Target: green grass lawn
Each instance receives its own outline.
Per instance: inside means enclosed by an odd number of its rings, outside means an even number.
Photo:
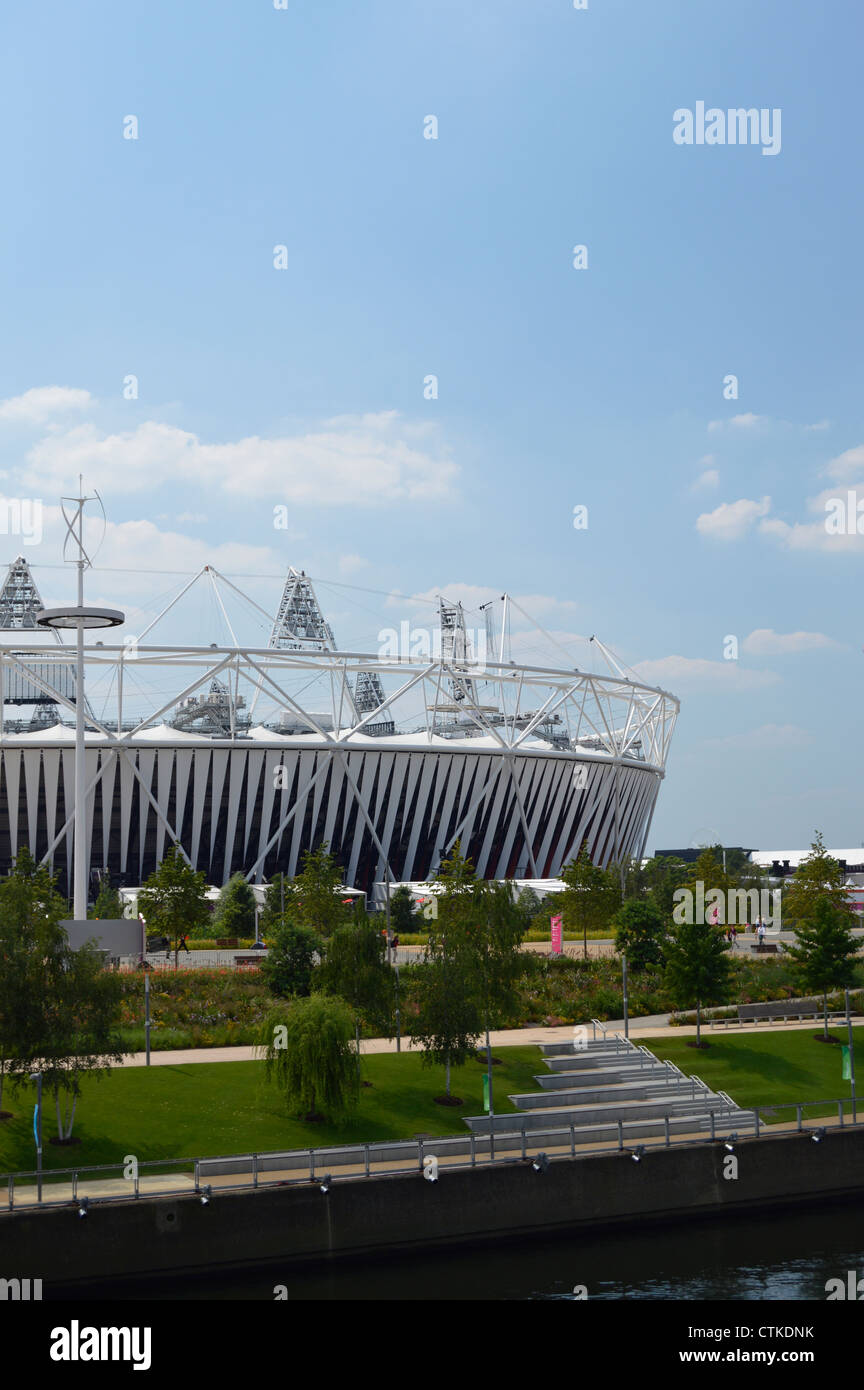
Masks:
[[[711,1043],[706,1051],[688,1047],[684,1038],[662,1038],[650,1043],[650,1051],[663,1060],[670,1060],[685,1073],[698,1075],[714,1090],[724,1090],[742,1107],[851,1098],[851,1083],[841,1079],[841,1048],[817,1042],[813,1035],[822,1028],[818,1021],[813,1027],[798,1031],[768,1032],[733,1035],[703,1030],[703,1039]],[[859,1112],[864,1117],[864,1026],[853,1029]],[[829,1034],[843,1043],[847,1043],[847,1030],[844,1026],[829,1028]],[[830,1108],[808,1107],[808,1118],[831,1113]],[[782,1110],[774,1119],[787,1122],[794,1114]]]
[[[43,1153],[45,1169],[121,1162],[127,1154],[144,1161],[413,1138],[417,1135],[467,1134],[462,1117],[481,1114],[484,1066],[474,1060],[452,1073],[452,1093],[465,1099],[462,1107],[440,1107],[433,1098],[444,1091],[444,1069],[424,1067],[418,1053],[374,1054],[363,1059],[363,1076],[373,1084],[361,1090],[360,1102],[352,1118],[341,1124],[304,1122],[287,1116],[279,1091],[263,1082],[263,1063],[253,1061],[119,1069],[100,1082],[85,1079],[73,1129],[81,1144],[60,1148],[46,1142],[57,1130],[51,1101],[45,1097]],[[0,1123],[0,1173],[34,1169],[33,1093],[5,1092],[4,1105],[15,1117]],[[536,1045],[494,1049],[502,1064],[494,1067],[495,1110],[501,1113],[514,1111],[506,1095],[538,1089],[533,1077],[544,1070]]]

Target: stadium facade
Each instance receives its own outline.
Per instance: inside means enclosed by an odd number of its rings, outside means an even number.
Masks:
[[[291,570],[268,647],[173,647],[87,644],[85,677],[87,824],[90,881],[106,870],[117,885],[141,883],[175,841],[195,868],[218,886],[239,870],[253,882],[299,869],[304,851],[327,842],[343,868],[346,885],[371,892],[374,882],[428,879],[457,838],[484,877],[553,878],[583,844],[598,865],[643,853],[679,705],[673,696],[633,679],[599,646],[613,671],[607,675],[525,666],[507,660],[472,662],[460,606],[441,604],[441,653],[425,659],[337,651],[307,577]],[[23,648],[17,627],[13,642],[0,648],[4,713],[0,743],[0,871],[5,871],[23,845],[51,865],[67,891],[73,866],[74,729],[75,692],[69,688],[70,648],[45,645],[36,653]],[[22,715],[22,694],[33,697],[29,719]],[[13,567],[19,593],[23,582],[20,556]]]

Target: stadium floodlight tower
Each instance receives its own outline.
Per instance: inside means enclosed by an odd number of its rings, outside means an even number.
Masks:
[[[323,614],[311,581],[305,572],[290,566],[268,645],[276,650],[335,652],[337,648],[333,631]],[[357,672],[355,688],[352,692],[350,682],[344,681],[345,694],[352,705],[358,720],[363,714],[374,713],[386,700],[380,677],[374,669]],[[390,718],[372,724],[366,724],[364,732],[374,736],[386,736],[395,732],[395,725]]]
[[[105,511],[98,493],[88,498],[83,493],[83,483],[79,474],[79,497],[61,497],[61,509],[67,528],[63,553],[64,561],[77,565],[77,605],[68,607],[41,609],[36,616],[37,625],[52,629],[74,629],[76,633],[76,721],[75,754],[73,918],[77,921],[87,920],[88,851],[86,817],[85,720],[84,675],[84,630],[118,626],[125,622],[125,614],[117,609],[84,607],[84,569],[93,565],[83,543],[84,507],[88,501],[97,501],[101,509],[104,527]],[[67,511],[66,503],[75,504],[74,512]],[[66,556],[71,545],[74,551],[71,560]]]
[[[271,648],[283,650],[298,651],[308,650],[331,651],[335,650],[334,634],[324,617],[311,582],[303,571],[298,571],[292,566],[289,570],[269,642]]]

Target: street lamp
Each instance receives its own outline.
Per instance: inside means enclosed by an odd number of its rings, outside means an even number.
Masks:
[[[61,505],[68,532],[64,546],[64,554],[71,538],[77,548],[77,606],[39,610],[35,619],[40,626],[53,629],[74,629],[76,633],[76,669],[75,702],[76,724],[75,751],[73,918],[77,921],[87,920],[87,867],[89,856],[86,835],[85,795],[86,791],[85,746],[84,653],[84,630],[120,626],[125,620],[125,614],[116,609],[84,607],[84,569],[92,563],[85,550],[83,542],[83,510],[86,502],[93,499],[84,497],[79,478],[79,496],[75,498],[61,498]],[[70,516],[63,505],[67,501],[77,503],[75,512]],[[101,501],[95,493],[95,500]]]

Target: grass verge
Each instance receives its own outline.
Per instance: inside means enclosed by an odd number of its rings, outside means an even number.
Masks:
[[[70,1148],[57,1148],[46,1142],[56,1130],[50,1098],[45,1098],[43,1159],[46,1169],[122,1162],[127,1154],[146,1161],[412,1138],[419,1134],[434,1136],[468,1133],[461,1117],[481,1114],[484,1066],[473,1060],[452,1073],[452,1093],[465,1099],[461,1108],[440,1107],[433,1098],[444,1092],[444,1068],[424,1067],[417,1052],[364,1056],[363,1076],[373,1084],[362,1089],[356,1112],[343,1123],[310,1123],[287,1116],[278,1090],[264,1082],[262,1062],[198,1063],[180,1066],[117,1068],[101,1082],[84,1079],[74,1132],[82,1142]],[[4,1105],[15,1117],[0,1123],[0,1174],[35,1168],[32,1125],[33,1101],[30,1092],[4,1093]],[[496,1113],[514,1112],[506,1094],[536,1090],[534,1076],[544,1069],[536,1045],[494,1049],[501,1063],[493,1072]]]

